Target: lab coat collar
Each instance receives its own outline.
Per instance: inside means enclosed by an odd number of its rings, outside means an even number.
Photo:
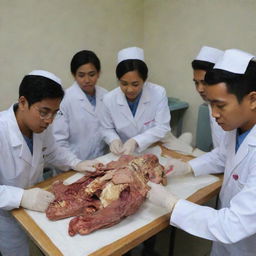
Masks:
[[[146,103],[150,101],[150,95],[148,91],[146,85],[147,87],[147,82],[145,82],[143,86],[143,89],[139,104],[141,104],[142,102],[142,104]],[[120,105],[126,105],[128,106],[126,98],[124,94],[120,88],[119,86],[118,90],[119,92],[117,96],[117,103]]]
[[[74,88],[76,92],[77,98],[80,102],[81,103],[81,107],[91,114],[95,116],[96,116],[95,110],[94,106],[92,106],[85,94],[77,83],[78,82],[74,82]],[[98,98],[97,97],[97,92],[100,90],[97,90],[97,86],[95,87],[96,91],[96,105],[97,107],[97,102]]]
[[[256,125],[254,125],[254,126],[244,140],[238,149],[236,154],[235,155],[235,164],[234,168],[244,159],[249,152],[251,148],[252,148],[256,147]],[[234,140],[232,141],[236,141],[236,132],[234,132]],[[235,145],[234,148],[233,146],[234,150],[235,150]]]
[[[252,128],[248,135],[246,136],[245,140],[247,141],[248,145],[255,147],[256,147],[256,123]]]
[[[32,163],[32,156],[30,151],[27,145],[19,128],[15,114],[13,108],[14,105],[13,105],[9,108],[7,116],[7,120],[9,136],[11,142],[11,146],[15,148],[18,147],[20,147],[20,152],[19,157],[23,159],[25,161],[30,164]]]
[[[124,94],[121,89],[120,87],[116,89],[118,90],[117,98],[117,104],[121,106],[127,105],[128,107],[127,101]]]
[[[135,114],[135,119],[136,121],[140,120],[140,118],[143,114],[147,108],[147,103],[151,102],[150,101],[150,96],[147,86],[147,82],[145,82],[143,88],[142,94],[141,97],[137,110]]]
[[[7,121],[9,136],[11,144],[12,147],[16,147],[22,145],[23,141],[23,137],[18,125],[16,117],[13,109],[14,105],[14,103],[7,111]]]
[[[126,99],[125,95],[120,88],[121,87],[117,88],[118,92],[117,97],[117,103],[120,107],[120,111],[124,116],[125,117],[133,124],[136,126],[136,124],[133,116]]]
[[[146,105],[149,101],[150,103],[150,95],[147,88],[147,83],[144,83],[143,88],[142,94],[140,99],[138,107],[134,118],[133,116],[127,102],[125,95],[120,88],[120,87],[118,88],[119,92],[117,96],[117,104],[119,104],[121,108],[121,111],[127,119],[129,119],[136,127],[136,122],[134,121],[138,121],[146,109],[147,106]]]
[[[33,167],[37,167],[38,164],[42,154],[43,147],[43,143],[42,136],[46,131],[43,131],[45,132],[39,134],[33,133],[33,148],[32,165]],[[47,129],[49,129],[48,127]]]

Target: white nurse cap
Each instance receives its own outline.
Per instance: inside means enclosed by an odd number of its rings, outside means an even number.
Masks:
[[[136,59],[144,61],[144,53],[143,49],[142,49],[138,47],[131,47],[123,49],[118,52],[118,56],[117,60],[118,64],[122,61],[129,59]]]
[[[251,59],[253,59],[255,56],[249,53],[242,51],[238,49],[229,49],[225,51],[224,54],[215,65],[213,68],[215,69],[219,69],[227,71],[238,74],[244,74]]]
[[[215,64],[218,60],[224,53],[224,51],[220,50],[219,49],[207,46],[203,46],[200,50],[196,58],[194,59],[197,60],[209,62]]]
[[[49,72],[44,70],[34,70],[27,75],[36,75],[45,77],[52,80],[57,83],[61,85],[62,85],[61,80],[61,79],[52,73]]]

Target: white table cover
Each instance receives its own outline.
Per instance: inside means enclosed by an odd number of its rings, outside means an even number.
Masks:
[[[166,210],[156,206],[146,200],[137,213],[124,219],[120,223],[108,228],[98,230],[88,235],[81,236],[76,234],[73,238],[68,235],[68,224],[73,217],[57,221],[49,221],[45,214],[28,210],[26,210],[27,212],[37,225],[42,229],[64,256],[83,256],[88,255],[109,244],[133,232],[168,212]],[[185,199],[200,189],[219,180],[217,177],[210,175],[196,177],[189,175],[180,177],[168,178],[168,182],[167,189],[181,198]],[[161,152],[160,147],[156,146],[142,153],[155,153],[159,158],[161,163],[165,164],[165,158],[160,156]],[[116,160],[118,157],[110,153],[97,159],[102,162],[106,163],[112,160]],[[77,173],[66,180],[65,182],[71,183],[83,176],[83,174]]]

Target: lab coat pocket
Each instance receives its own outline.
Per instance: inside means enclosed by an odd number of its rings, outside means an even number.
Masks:
[[[149,120],[148,120],[144,122],[143,127],[144,131],[149,129],[155,126],[155,119],[154,118]]]
[[[237,182],[237,187],[240,189],[238,190],[242,190],[244,188],[245,184],[246,183],[240,180],[238,181]]]
[[[245,178],[244,176],[243,178],[243,175],[235,173],[233,175],[232,173],[232,178],[236,187],[238,190],[239,191],[241,191],[244,187],[246,183]]]

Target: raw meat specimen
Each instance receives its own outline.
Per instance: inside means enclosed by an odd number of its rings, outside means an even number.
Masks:
[[[164,167],[159,162],[157,156],[150,154],[140,156],[123,155],[116,161],[112,161],[105,165],[99,163],[96,168],[96,172],[87,174],[79,180],[69,185],[65,185],[60,181],[56,182],[52,185],[51,189],[55,196],[55,200],[51,203],[46,211],[47,216],[51,221],[73,216],[78,216],[70,221],[69,228],[69,235],[73,236],[78,233],[82,235],[91,233],[91,232],[100,228],[109,227],[119,222],[125,217],[135,213],[143,202],[149,189],[147,185],[148,180],[166,185],[166,179]]]

